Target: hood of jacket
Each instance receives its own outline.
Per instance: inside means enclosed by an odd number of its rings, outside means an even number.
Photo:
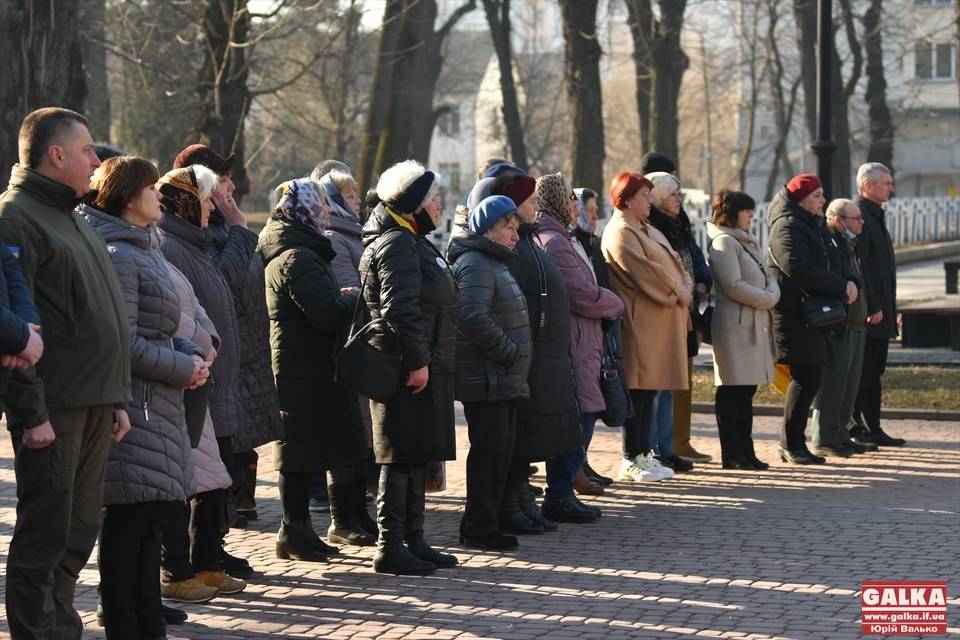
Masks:
[[[706,226],[708,237],[711,242],[717,237],[724,234],[729,235],[737,239],[741,244],[756,248],[758,244],[755,238],[746,231],[738,228],[733,228],[717,225],[712,222],[707,222]]]
[[[394,218],[382,203],[373,210],[362,229],[361,234],[362,242],[365,247],[377,239],[387,231],[401,227],[401,226]]]
[[[328,237],[320,234],[301,223],[285,218],[271,217],[260,234],[256,250],[262,255],[265,264],[288,249],[300,247],[314,251],[326,261],[331,261],[336,254]]]
[[[467,230],[466,233],[452,238],[447,253],[447,260],[452,264],[463,254],[473,251],[480,251],[502,262],[506,262],[516,255],[514,251],[483,236]]]
[[[142,249],[146,250],[159,248],[159,238],[155,230],[157,225],[151,224],[146,227],[140,227],[132,224],[119,217],[107,213],[91,205],[85,204],[80,206],[78,210],[107,243],[114,242],[125,242]]]

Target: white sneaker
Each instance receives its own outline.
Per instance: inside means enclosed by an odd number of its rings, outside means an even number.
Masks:
[[[650,467],[653,472],[658,474],[662,480],[670,479],[674,477],[674,471],[670,468],[661,464],[654,456],[652,451],[644,456],[637,456],[638,465],[641,457],[644,457],[646,462]]]
[[[639,482],[648,482],[659,481],[661,478],[659,474],[651,471],[647,467],[642,468],[639,463],[646,460],[641,456],[638,456],[636,460],[632,460],[628,458],[622,459],[619,475],[620,480]]]

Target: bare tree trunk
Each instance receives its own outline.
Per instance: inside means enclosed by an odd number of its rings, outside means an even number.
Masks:
[[[774,153],[764,192],[764,201],[770,201],[777,183],[778,171],[782,167],[783,175],[789,177],[793,175],[793,169],[787,153],[787,144],[792,123],[797,93],[801,79],[798,75],[791,88],[789,103],[785,100],[783,87],[784,67],[778,44],[778,13],[776,0],[767,0],[768,25],[767,40],[767,51],[773,65],[768,62],[768,67],[772,69],[770,74],[771,92],[773,97],[774,115],[777,131]]]
[[[598,0],[560,0],[565,46],[565,81],[570,112],[571,140],[571,180],[576,185],[590,188],[599,194],[603,193],[603,168],[605,153],[602,101],[599,64],[602,53],[596,30],[596,15]]]
[[[652,84],[651,80],[650,57],[648,42],[653,33],[652,14],[648,1],[640,0],[624,0],[628,11],[628,21],[633,43],[633,51],[632,56],[635,70],[636,92],[636,99],[639,118],[641,141],[641,151],[645,152],[651,149],[652,139],[650,133]]]
[[[5,68],[0,75],[0,165],[4,174],[18,159],[17,137],[22,119],[30,112],[40,107],[55,105],[82,111],[87,93],[87,88],[83,70],[80,31],[77,27],[79,16],[79,2],[52,2],[44,0],[3,0],[0,4],[0,60],[4,60]]]
[[[90,123],[91,134],[95,140],[111,141],[111,117],[110,94],[107,78],[107,53],[103,44],[106,39],[105,34],[106,0],[88,0],[81,4],[80,16],[79,20],[81,36],[82,57],[88,91],[85,107],[85,114]]]
[[[382,21],[378,52],[378,62],[374,74],[369,107],[366,120],[360,165],[357,177],[360,188],[364,191],[375,183],[375,177],[379,172],[374,170],[380,146],[388,144],[389,130],[385,131],[392,91],[393,69],[396,64],[398,55],[397,48],[402,24],[401,19],[404,0],[387,0]]]
[[[678,130],[678,102],[683,74],[689,65],[689,59],[682,49],[680,39],[686,0],[660,0],[661,19],[658,24],[651,55],[654,71],[652,104],[652,127],[654,134],[654,149],[679,163]]]
[[[894,141],[895,129],[886,97],[886,83],[883,63],[882,30],[883,0],[871,0],[870,5],[863,17],[866,58],[866,69],[867,83],[865,96],[868,106],[870,137],[870,145],[866,157],[867,161],[879,162],[893,170]]]
[[[512,161],[526,171],[528,167],[524,134],[519,110],[517,93],[513,75],[513,59],[511,41],[510,0],[483,0],[484,7],[494,47],[498,60],[502,101],[502,113]]]
[[[816,56],[817,13],[815,0],[794,0],[793,6],[796,23],[796,33],[804,98],[805,118],[810,140],[816,140],[816,71],[817,67]]]
[[[396,162],[411,158],[427,163],[432,135],[437,115],[433,105],[436,86],[443,63],[442,49],[445,41],[458,21],[476,6],[476,0],[468,0],[454,11],[439,30],[434,30],[437,13],[437,0],[401,0],[388,3],[385,12],[380,53],[381,63],[375,79],[365,142],[362,158],[361,186],[373,183],[373,177]],[[387,30],[398,28],[395,39],[387,37]],[[381,117],[383,122],[379,127],[375,126]],[[399,22],[397,26],[388,23],[392,20]],[[388,82],[384,76],[387,72],[391,76]],[[369,159],[374,148],[376,153]]]
[[[224,155],[235,154],[237,158],[233,171],[233,177],[239,197],[250,191],[245,166],[244,122],[251,103],[251,95],[247,85],[249,66],[247,61],[248,49],[241,45],[248,42],[250,35],[250,17],[246,0],[208,0],[202,26],[206,45],[206,52],[199,82],[201,98],[196,129],[197,139]]]
[[[348,153],[348,127],[349,123],[348,104],[353,86],[356,80],[357,60],[356,52],[359,39],[359,27],[362,17],[362,11],[357,5],[357,0],[350,0],[349,5],[345,8],[344,45],[345,55],[341,55],[337,70],[336,95],[331,97],[332,113],[333,124],[335,129],[334,139],[334,157],[341,159],[346,158]]]
[[[758,70],[758,42],[759,12],[755,10],[752,21],[748,21],[746,14],[746,3],[742,2],[739,9],[740,13],[741,32],[739,36],[740,45],[749,47],[747,58],[748,72],[750,80],[750,91],[748,101],[748,109],[747,136],[741,151],[737,172],[740,183],[740,189],[745,191],[747,187],[746,180],[746,172],[752,150],[759,93],[759,83],[767,69]],[[748,37],[748,22],[752,23]]]

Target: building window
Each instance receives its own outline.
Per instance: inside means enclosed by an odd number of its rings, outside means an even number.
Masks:
[[[457,105],[447,105],[444,112],[438,117],[437,125],[440,133],[448,137],[458,137],[460,133],[460,114]]]
[[[438,168],[441,175],[442,182],[448,191],[458,194],[460,192],[461,176],[461,171],[460,164],[455,161],[450,163],[439,163]]]
[[[950,6],[954,0],[914,0],[914,4],[917,6]]]
[[[953,43],[934,43],[928,40],[923,40],[917,43],[915,51],[916,60],[915,64],[916,78],[928,80],[949,80],[954,78],[956,48]]]

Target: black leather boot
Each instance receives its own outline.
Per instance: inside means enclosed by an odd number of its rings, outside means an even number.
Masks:
[[[315,534],[307,521],[296,521],[288,523],[282,523],[276,539],[276,557],[282,559],[290,559],[308,562],[326,562],[329,558],[315,544],[313,538]]]
[[[327,537],[331,542],[350,545],[369,546],[375,544],[375,537],[364,531],[357,516],[356,489],[356,482],[354,468],[350,466],[330,470],[329,476],[328,491],[330,506],[331,520],[327,533]]]
[[[411,473],[407,494],[407,515],[404,530],[404,539],[411,554],[423,561],[434,564],[438,568],[449,568],[457,566],[459,562],[456,556],[439,552],[434,549],[426,542],[424,534],[425,512],[425,468],[421,466],[413,469]]]
[[[542,526],[528,518],[520,508],[520,489],[508,486],[504,488],[500,506],[500,511],[498,519],[501,532],[518,535],[541,534],[545,531]]]
[[[376,572],[400,575],[414,575],[431,573],[436,569],[436,565],[422,560],[411,553],[403,543],[404,526],[407,516],[408,493],[411,476],[410,472],[391,470],[391,465],[382,465],[377,501],[379,533],[376,552],[373,561],[373,567]]]
[[[369,514],[367,507],[367,492],[368,472],[373,468],[379,469],[379,466],[371,465],[368,461],[364,461],[354,466],[354,492],[353,499],[358,514],[357,520],[361,528],[372,536],[375,542],[378,535],[378,531],[376,522]]]
[[[519,503],[520,509],[529,520],[537,524],[542,528],[544,532],[552,532],[557,530],[557,524],[543,516],[539,507],[536,502],[535,496],[530,491],[521,490],[519,497]]]

